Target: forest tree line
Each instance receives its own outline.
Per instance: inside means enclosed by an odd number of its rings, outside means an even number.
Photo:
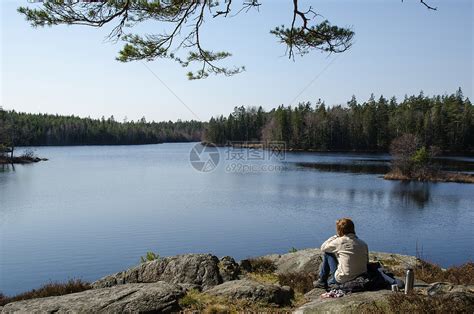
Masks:
[[[360,103],[354,96],[346,105],[326,106],[324,102],[318,102],[314,105],[309,102],[301,103],[296,106],[280,106],[267,112],[261,107],[235,107],[234,111],[226,117],[222,116],[211,118],[209,122],[192,121],[162,122],[147,122],[145,118],[135,121],[116,121],[114,117],[97,119],[45,114],[34,114],[0,110],[0,144],[8,146],[77,145],[110,145],[149,144],[165,142],[181,142],[202,141],[223,145],[231,141],[285,141],[288,148],[306,150],[351,151],[388,151],[391,142],[403,134],[412,134],[421,140],[423,147],[436,146],[448,153],[474,152],[474,109],[472,104],[460,89],[453,94],[428,97],[421,93],[415,96],[407,96],[399,103],[395,97],[388,99],[382,96],[377,99],[372,95],[367,101]]]
[[[210,119],[204,134],[204,141],[222,146],[230,141],[285,141],[289,149],[341,151],[363,151],[388,152],[391,141],[404,134],[413,134],[421,140],[423,147],[437,146],[446,153],[474,152],[474,108],[469,99],[463,96],[462,89],[452,94],[427,97],[421,91],[419,95],[407,96],[399,103],[395,97],[388,99],[382,96],[377,99],[372,95],[367,101],[359,103],[354,95],[347,105],[326,106],[323,101],[313,105],[309,102],[301,103],[294,107],[281,106],[268,112],[259,107],[235,107],[234,112],[227,117],[221,116]]]
[[[35,146],[58,145],[117,145],[140,144],[150,144],[166,142],[181,142],[200,141],[202,135],[203,123],[199,121],[153,122],[147,122],[145,118],[135,121],[128,121],[118,122],[112,117],[99,119],[83,118],[72,116],[65,116],[46,114],[21,113],[13,111],[5,111],[0,108],[0,143],[7,144],[4,146]]]

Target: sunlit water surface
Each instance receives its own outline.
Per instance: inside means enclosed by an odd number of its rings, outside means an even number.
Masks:
[[[50,159],[36,164],[0,168],[0,292],[12,294],[36,287],[47,282],[79,278],[90,281],[136,264],[147,251],[154,251],[163,256],[195,252],[210,252],[218,256],[231,255],[237,259],[277,252],[283,254],[291,248],[318,247],[322,241],[333,234],[335,219],[346,216],[354,218],[357,234],[367,242],[371,250],[422,255],[427,259],[445,266],[473,260],[474,244],[474,185],[452,183],[406,183],[382,180],[378,171],[351,171],[345,167],[341,169],[306,167],[302,163],[386,165],[387,155],[291,153],[270,160],[250,161],[252,154],[245,154],[240,161],[225,148],[220,148],[220,159],[217,169],[203,174],[192,167],[189,160],[193,143],[134,146],[47,147],[35,148],[36,155]],[[473,163],[473,159],[461,158],[462,162]]]

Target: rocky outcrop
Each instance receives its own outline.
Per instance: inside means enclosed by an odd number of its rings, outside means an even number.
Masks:
[[[398,273],[402,273],[408,268],[414,268],[420,260],[416,257],[412,256],[396,254],[391,253],[375,252],[369,252],[369,260],[373,262],[379,262],[386,268],[393,272]]]
[[[130,284],[92,290],[60,296],[35,299],[15,302],[7,304],[3,309],[1,313],[79,313],[117,313],[128,312],[132,313],[147,312],[155,312],[166,313],[179,310],[178,300],[185,294],[185,290],[177,285],[171,284],[164,282],[157,282],[146,284]]]
[[[441,295],[451,293],[469,293],[474,295],[474,285],[454,285],[450,283],[444,282],[438,282],[430,285],[425,289],[423,289],[424,293],[430,296]]]
[[[214,287],[205,293],[215,296],[223,297],[234,300],[246,300],[248,301],[281,306],[289,305],[294,294],[292,289],[289,287],[270,284],[262,283],[247,279],[229,281]]]
[[[319,296],[326,291],[318,288],[313,290],[305,294],[305,298],[309,301],[294,311],[297,313],[355,313],[361,311],[372,312],[376,309],[390,309],[389,303],[387,297],[394,293],[389,290],[369,291],[350,294],[340,298],[330,298],[326,299]],[[448,283],[434,283],[430,285],[423,285],[415,286],[415,294],[424,296],[428,300],[432,297],[440,297],[441,302],[453,302],[464,308],[467,312],[474,307],[474,285],[455,285]],[[397,310],[391,309],[391,312],[398,312]]]
[[[283,254],[274,254],[262,256],[262,258],[268,259],[274,262],[277,268],[276,273],[282,273],[299,272],[314,273],[318,272],[319,267],[322,261],[322,252],[318,249],[304,249],[299,251]],[[370,261],[377,261],[384,265],[386,268],[396,272],[403,272],[408,267],[414,267],[418,261],[417,257],[404,255],[378,252],[370,252],[369,257]]]
[[[383,300],[385,296],[393,292],[389,291],[389,290],[373,291],[359,293],[355,293],[339,298],[320,298],[321,293],[324,293],[319,288],[314,291],[310,291],[304,296],[311,300],[293,312],[298,314],[309,313],[357,313],[359,309],[363,308],[364,306],[372,304],[376,301]]]
[[[163,258],[157,260],[146,262],[122,272],[107,276],[91,284],[95,289],[99,288],[110,287],[115,285],[133,283],[148,283],[162,281],[170,283],[180,283],[200,286],[203,290],[222,283],[222,279],[220,274],[218,265],[219,261],[218,258],[210,254],[187,254]]]
[[[163,258],[141,264],[124,271],[102,278],[92,284],[94,289],[66,295],[14,302],[0,308],[1,313],[33,312],[84,313],[149,312],[167,312],[180,310],[179,303],[189,309],[180,299],[186,296],[201,308],[225,300],[231,300],[230,304],[241,304],[239,300],[256,304],[256,308],[272,305],[293,309],[298,313],[328,313],[351,312],[382,307],[390,308],[393,304],[393,297],[389,297],[392,292],[388,290],[361,292],[347,295],[341,298],[325,299],[320,297],[324,290],[314,289],[305,294],[304,301],[299,296],[296,302],[303,305],[298,308],[290,308],[295,300],[293,289],[279,284],[288,284],[298,291],[306,291],[312,287],[311,282],[318,271],[323,255],[319,249],[306,249],[290,253],[266,255],[256,259],[244,260],[238,265],[232,257],[227,256],[220,259],[210,254],[189,254]],[[424,302],[446,302],[458,304],[460,309],[474,309],[474,285],[454,285],[442,282],[431,284],[415,281],[416,295],[422,296]],[[415,257],[388,253],[370,252],[370,260],[379,262],[391,271],[402,274],[407,267],[412,267],[420,261]],[[411,299],[403,299],[411,305]],[[205,296],[200,299],[196,296]]]
[[[273,261],[276,267],[276,273],[304,272],[309,273],[313,272],[317,272],[321,263],[322,259],[322,252],[318,249],[306,249],[302,250],[299,250],[295,252],[284,254],[274,254],[268,255],[261,257]]]
[[[233,258],[229,256],[225,256],[221,258],[221,259],[218,266],[219,266],[219,271],[222,278],[224,282],[238,279],[238,277],[240,274],[240,269],[239,264],[237,264]]]

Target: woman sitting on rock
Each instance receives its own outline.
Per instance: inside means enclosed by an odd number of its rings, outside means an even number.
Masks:
[[[368,256],[368,247],[366,243],[358,238],[355,233],[354,223],[348,218],[343,218],[336,221],[336,229],[337,235],[331,237],[322,244],[321,250],[324,254],[322,263],[320,269],[320,276],[319,281],[315,282],[315,286],[321,288],[327,288],[328,285],[341,284],[354,279],[360,275],[367,272]]]

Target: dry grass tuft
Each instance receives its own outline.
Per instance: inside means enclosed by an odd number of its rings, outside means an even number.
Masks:
[[[247,260],[250,262],[250,263],[252,271],[250,272],[263,274],[266,273],[271,273],[276,272],[277,268],[275,264],[271,259],[265,258],[255,258]]]
[[[373,302],[369,304],[365,304],[357,308],[357,313],[384,313],[388,314],[411,313],[437,313],[441,314],[448,313],[474,313],[474,298],[466,294],[458,293],[446,294],[434,296],[429,296],[417,294],[412,294],[406,295],[402,293],[393,293],[378,301]]]
[[[248,278],[257,282],[268,284],[278,284],[279,282],[279,278],[276,274],[272,273],[247,273],[246,275]]]
[[[79,292],[91,289],[90,284],[79,279],[76,280],[72,279],[65,283],[52,282],[44,285],[40,288],[31,290],[11,297],[6,296],[0,293],[0,306],[16,301],[38,298],[53,296],[58,296],[72,293]]]
[[[390,311],[394,313],[468,313],[472,313],[474,310],[474,298],[470,297],[465,294],[454,293],[435,296],[428,296],[413,294],[406,295],[401,293],[395,293],[389,295],[387,298]]]
[[[428,283],[441,282],[449,282],[453,284],[474,284],[474,262],[469,262],[459,266],[453,266],[445,270],[437,265],[427,262],[421,260],[418,264],[415,269],[415,274],[416,278]]]
[[[209,295],[204,292],[200,292],[197,290],[191,290],[178,302],[182,309],[181,313],[290,313],[290,308],[276,308],[266,304],[259,304],[259,303],[242,300],[235,300]]]

